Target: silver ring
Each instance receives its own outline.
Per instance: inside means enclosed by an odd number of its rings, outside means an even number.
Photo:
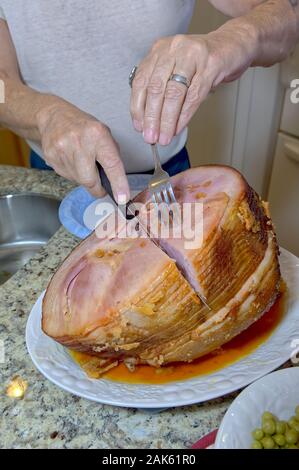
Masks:
[[[186,77],[179,74],[172,74],[170,78],[169,77],[169,81],[175,81],[184,85],[188,88],[190,87],[190,80]]]
[[[136,66],[134,66],[129,76],[129,84],[132,89],[132,84],[136,74],[137,70],[138,67]]]

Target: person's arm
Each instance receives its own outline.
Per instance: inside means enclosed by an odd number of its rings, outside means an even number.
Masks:
[[[246,14],[238,18],[230,20],[217,31],[232,35],[234,28],[236,28],[236,33],[241,33],[243,28],[248,28],[252,35],[256,37],[257,46],[254,59],[251,65],[268,66],[272,65],[285,59],[290,53],[295,46],[299,39],[299,0],[242,0],[229,2],[229,0],[208,0],[223,12],[229,8],[229,3],[232,3],[230,14],[233,16],[239,16],[239,11],[244,10]]]
[[[0,124],[12,130],[20,136],[38,143],[42,146],[46,162],[60,175],[84,185],[94,196],[103,196],[104,193],[95,162],[97,161],[103,166],[110,181],[116,198],[124,195],[129,199],[129,189],[127,180],[117,144],[113,139],[110,130],[102,123],[61,98],[48,94],[39,93],[24,84],[20,75],[16,53],[6,22],[0,18],[0,80],[4,81],[5,97],[5,102],[0,104]]]
[[[217,30],[205,35],[179,35],[158,40],[153,46],[150,52],[139,66],[133,83],[131,101],[131,113],[135,129],[144,133],[145,141],[149,143],[158,142],[163,145],[169,144],[174,135],[180,133],[188,124],[193,115],[212,89],[221,83],[237,79],[249,66],[269,66],[286,58],[299,40],[299,0],[271,0],[262,2],[241,0],[229,1],[213,0],[212,3],[224,12],[237,17],[229,20]],[[184,85],[168,79],[174,73],[185,76],[191,84],[188,90]]]

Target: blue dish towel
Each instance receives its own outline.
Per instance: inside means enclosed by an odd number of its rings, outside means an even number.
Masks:
[[[62,225],[71,233],[79,238],[83,239],[87,237],[92,231],[86,227],[83,220],[84,213],[87,208],[95,199],[85,188],[80,186],[69,193],[63,200],[60,205],[59,210],[59,219]]]

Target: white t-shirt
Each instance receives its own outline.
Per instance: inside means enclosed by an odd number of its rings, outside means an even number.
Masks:
[[[138,65],[148,52],[155,40],[162,37],[186,32],[193,12],[195,0],[25,0],[0,0],[0,16],[6,20],[16,49],[20,69],[24,82],[29,86],[41,92],[54,94],[67,100],[108,125],[119,144],[127,172],[140,172],[154,168],[149,146],[144,143],[142,136],[133,129],[129,110],[130,92],[128,77],[133,65]],[[161,158],[165,163],[185,145],[187,134],[186,129],[166,147],[160,147]],[[30,146],[42,156],[42,150],[31,141]]]

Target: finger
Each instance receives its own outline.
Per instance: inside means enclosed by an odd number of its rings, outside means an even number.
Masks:
[[[75,163],[76,173],[76,180],[88,190],[93,196],[98,197],[104,197],[106,193],[102,186],[98,170],[95,163],[96,159],[95,153],[92,153],[87,150],[87,153],[84,154],[76,152],[74,159]]]
[[[130,104],[130,109],[134,127],[137,131],[142,132],[143,130],[143,123],[145,107],[147,90],[147,86],[156,62],[156,57],[150,55],[140,64],[137,70],[136,74],[132,83],[132,88]]]
[[[169,145],[175,133],[179,115],[186,95],[186,88],[184,85],[177,83],[171,80],[166,87],[164,102],[161,117],[160,129],[159,142],[162,145]]]
[[[185,85],[170,79],[167,84],[161,116],[160,130],[159,143],[162,145],[168,145],[171,141],[176,132],[176,130],[179,118],[188,89]],[[183,61],[179,59],[176,62],[173,72],[173,74],[183,75],[190,83],[196,71],[196,66],[194,61]]]
[[[161,113],[163,105],[165,92],[169,78],[173,70],[174,64],[174,60],[167,60],[169,61],[157,62],[150,78],[147,88],[146,101],[145,105],[143,129],[144,135],[144,140],[148,143],[152,144],[157,142],[159,138]]]
[[[114,140],[109,130],[107,128],[99,141],[99,142],[96,154],[96,159],[102,166],[110,182],[115,200],[118,202],[123,203],[127,202],[130,198],[130,193],[129,186],[123,163],[122,162],[118,146]]]
[[[191,119],[199,107],[201,103],[205,100],[211,88],[210,81],[206,80],[198,74],[196,74],[193,79],[187,93],[179,118],[176,130],[176,135],[178,135],[189,123]]]

